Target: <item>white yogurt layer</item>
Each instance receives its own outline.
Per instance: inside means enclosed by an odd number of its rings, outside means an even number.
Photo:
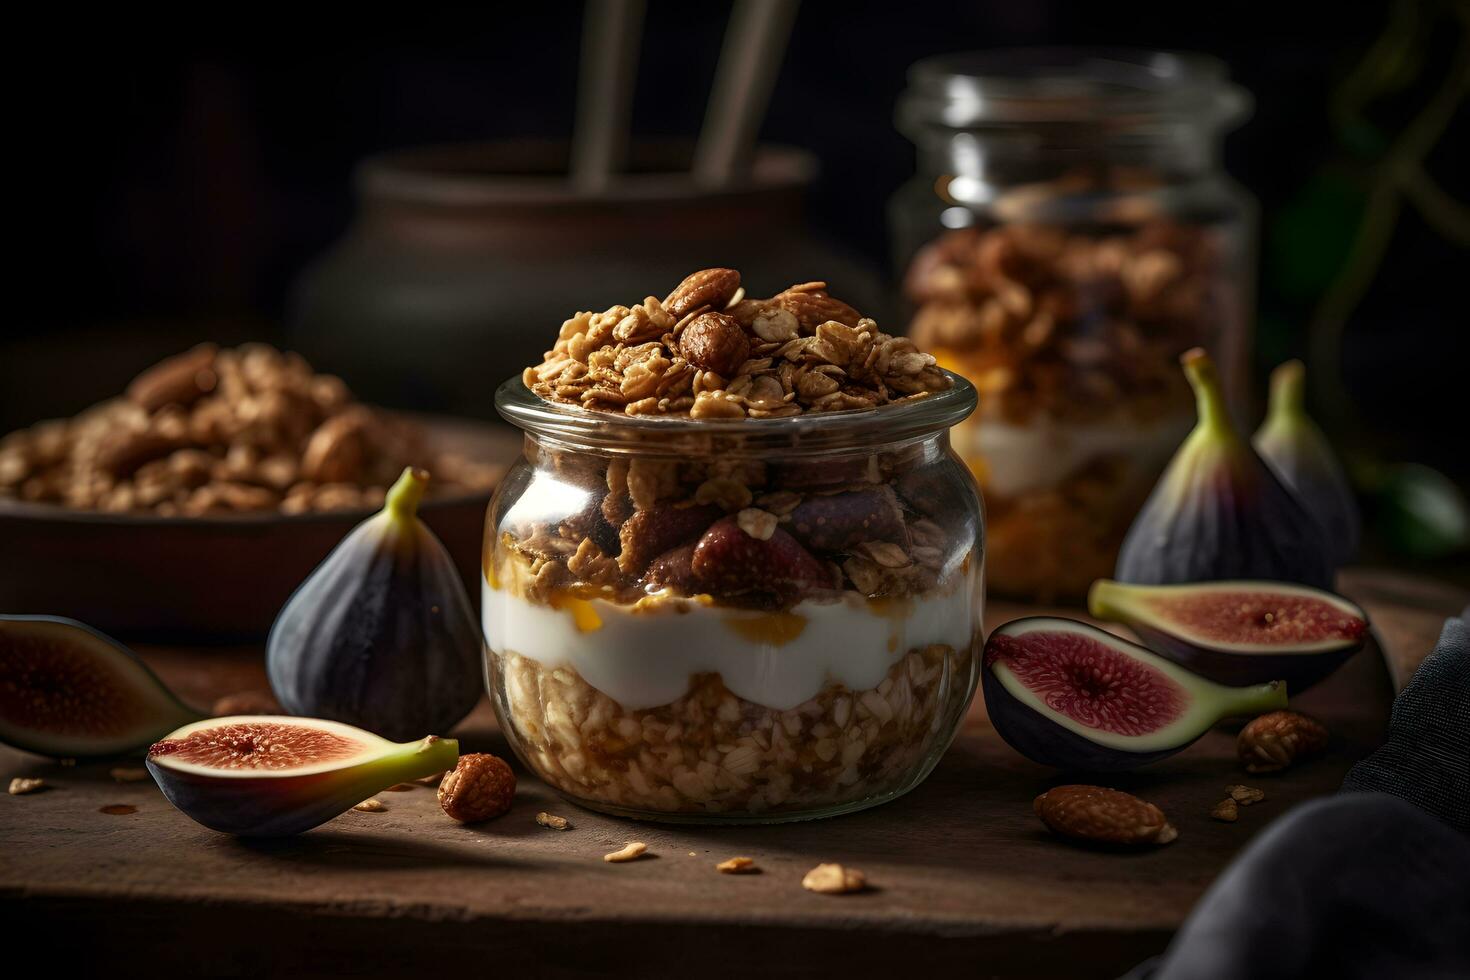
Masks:
[[[878,687],[891,666],[913,648],[937,643],[966,649],[980,622],[982,601],[966,580],[948,593],[875,603],[854,595],[832,602],[803,601],[787,613],[764,613],[719,607],[691,600],[647,601],[634,608],[600,599],[569,599],[559,609],[538,605],[503,589],[494,589],[482,578],[482,622],[487,645],[497,656],[512,652],[552,667],[571,667],[589,684],[629,710],[641,710],[671,703],[688,692],[693,674],[718,673],[729,690],[740,698],[774,710],[790,710],[818,694],[825,685],[837,681],[856,691]]]
[[[1076,424],[1061,424],[1042,419],[1025,426],[980,419],[953,430],[958,451],[965,457],[980,456],[986,461],[986,492],[1004,499],[1054,487],[1096,459],[1117,454],[1134,458],[1145,464],[1166,458],[1176,449],[1192,425],[1192,415],[1182,415],[1144,423],[1128,420],[1113,420]]]

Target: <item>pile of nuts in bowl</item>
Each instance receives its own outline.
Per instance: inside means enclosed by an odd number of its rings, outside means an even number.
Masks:
[[[425,466],[435,475],[432,492],[441,495],[492,490],[502,468],[431,449],[417,425],[355,401],[341,378],[315,372],[303,358],[258,343],[227,350],[206,343],[158,363],[135,378],[122,397],[105,401],[70,419],[43,422],[0,438],[0,498],[63,505],[73,509],[189,516],[237,512],[298,513],[380,507],[388,485],[409,465]]]

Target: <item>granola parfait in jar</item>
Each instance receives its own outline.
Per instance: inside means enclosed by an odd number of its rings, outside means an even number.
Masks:
[[[1213,59],[1156,52],[1021,49],[934,58],[913,66],[898,121],[919,149],[919,173],[890,203],[896,250],[905,265],[904,288],[912,313],[909,336],[978,388],[980,408],[954,439],[985,492],[989,533],[988,577],[995,592],[1042,601],[1081,597],[1095,578],[1111,575],[1120,543],[1133,517],[1193,420],[1192,397],[1177,368],[1178,355],[1195,345],[1210,348],[1236,401],[1245,372],[1253,264],[1254,204],[1221,168],[1223,132],[1245,116],[1249,98]]]
[[[953,737],[975,688],[983,596],[982,511],[973,478],[949,447],[948,430],[974,409],[975,392],[905,338],[893,337],[812,281],[761,300],[746,297],[735,269],[708,269],[691,275],[666,297],[571,317],[542,363],[500,387],[498,409],[526,432],[524,455],[501,483],[487,516],[482,607],[492,699],[507,737],[528,768],[575,803],[622,815],[662,820],[778,822],[848,812],[891,799],[923,781]]]

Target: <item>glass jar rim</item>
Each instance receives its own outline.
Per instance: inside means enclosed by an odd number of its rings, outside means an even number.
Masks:
[[[773,452],[790,455],[848,450],[863,451],[925,437],[949,428],[968,417],[977,405],[977,390],[964,378],[941,368],[953,382],[952,388],[919,398],[873,408],[803,414],[778,418],[718,420],[646,415],[628,416],[547,401],[529,390],[520,375],[509,379],[498,387],[494,402],[502,417],[531,435],[616,455],[734,452],[743,454]]]
[[[1201,125],[1226,125],[1243,119],[1252,105],[1248,91],[1230,81],[1227,64],[1216,57],[1197,53],[1125,48],[1041,47],[961,52],[921,59],[908,69],[909,87],[898,103],[899,128],[936,125],[958,129],[1009,123],[1105,123],[1115,125],[1182,118]]]

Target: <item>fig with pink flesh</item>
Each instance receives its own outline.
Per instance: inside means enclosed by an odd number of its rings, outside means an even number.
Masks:
[[[1277,709],[1286,706],[1286,686],[1278,681],[1242,688],[1224,686],[1197,675],[1159,655],[1088,624],[1062,618],[1034,617],[1009,622],[993,632],[985,646],[982,676],[984,697],[991,724],[1012,747],[1038,764],[1085,771],[1116,771],[1132,769],[1183,751],[1222,718]]]
[[[1215,681],[1230,684],[1249,684],[1284,678],[1293,694],[1299,694],[1331,673],[1365,644],[1369,634],[1368,616],[1360,607],[1332,593],[1288,583],[1249,581],[1231,581],[1165,586],[1137,586],[1101,579],[1089,590],[1089,612],[1099,619],[1124,623],[1149,647]]]
[[[1135,519],[1122,544],[1115,572],[1117,580],[1140,584],[1169,584],[1230,579],[1255,579],[1298,582],[1320,588],[1331,587],[1335,567],[1323,530],[1232,424],[1213,363],[1204,350],[1194,349],[1181,356],[1184,371],[1196,395],[1198,420]]]
[[[205,720],[179,729],[151,746],[145,765],[169,801],[191,818],[211,829],[240,836],[275,837],[302,833],[342,813],[387,787],[453,769],[458,759],[457,741],[430,736],[413,742],[395,743],[353,726],[326,720],[276,716],[237,716]]]
[[[61,758],[104,757],[143,748],[162,735],[203,715],[184,706],[128,647],[75,620],[44,616],[0,616],[0,742],[36,753]]]

